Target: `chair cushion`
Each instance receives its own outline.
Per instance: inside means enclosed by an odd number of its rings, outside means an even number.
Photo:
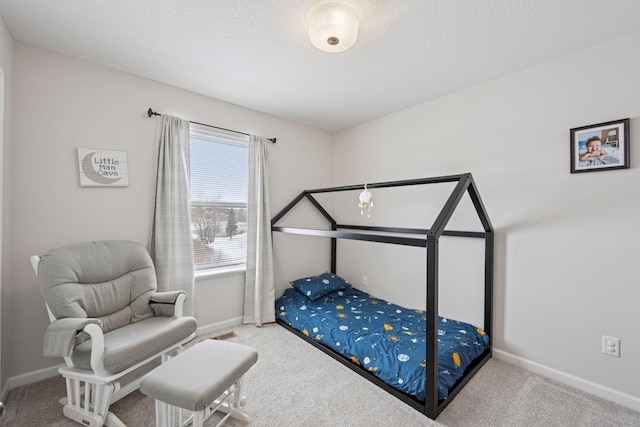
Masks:
[[[139,243],[127,241],[95,241],[71,245],[50,250],[47,254],[43,255],[38,266],[38,279],[41,291],[50,310],[57,319],[70,317],[79,318],[97,318],[102,322],[105,333],[125,325],[151,317],[153,313],[149,305],[150,296],[156,291],[157,286],[154,266],[151,258],[145,247]]]
[[[140,391],[147,396],[178,407],[193,411],[202,411],[250,369],[257,362],[258,354],[256,350],[247,346],[231,342],[215,340],[205,340],[159,366],[144,377],[140,385]]]
[[[166,349],[194,333],[197,327],[196,319],[192,317],[153,317],[124,326],[105,334],[104,339],[105,343],[104,364],[105,371],[111,374],[116,374]],[[72,361],[77,368],[91,369],[90,361],[91,347],[91,341],[86,341],[78,346],[72,353]]]

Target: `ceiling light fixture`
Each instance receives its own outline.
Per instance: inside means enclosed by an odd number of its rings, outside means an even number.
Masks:
[[[358,13],[354,8],[347,4],[334,2],[323,2],[314,6],[311,10],[308,16],[309,36],[312,43],[320,50],[333,53],[345,51],[350,48],[356,41],[358,33],[359,19]]]

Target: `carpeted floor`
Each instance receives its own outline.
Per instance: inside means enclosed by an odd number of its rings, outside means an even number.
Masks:
[[[246,374],[246,410],[252,418],[249,424],[230,419],[226,425],[230,427],[345,426],[353,427],[390,426],[396,427],[417,426],[472,426],[482,427],[515,426],[519,427],[544,426],[640,427],[640,413],[631,410],[544,378],[512,365],[493,359],[488,362],[434,422],[364,379],[278,325],[270,324],[259,328],[249,325],[236,328],[237,337],[229,337],[230,341],[250,345],[259,351],[258,363]],[[57,377],[12,390],[6,403],[7,412],[0,425],[25,427],[48,426],[80,426],[63,416],[61,406],[56,400],[65,395],[63,379]],[[150,427],[155,425],[153,400],[136,391],[112,406],[112,410],[130,427]],[[213,427],[219,418],[214,415],[204,425]]]

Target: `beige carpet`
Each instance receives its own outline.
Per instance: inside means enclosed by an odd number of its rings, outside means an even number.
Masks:
[[[236,329],[237,336],[228,340],[249,345],[258,349],[259,361],[246,375],[246,410],[252,418],[249,424],[231,420],[225,425],[230,427],[345,426],[353,427],[386,426],[400,427],[411,426],[519,426],[594,426],[640,426],[640,413],[625,408],[546,379],[509,364],[493,359],[488,362],[434,422],[279,326],[272,324],[261,327],[243,326]],[[65,394],[63,381],[57,377],[12,390],[6,403],[7,413],[0,422],[0,426],[80,426],[62,416],[62,407],[56,401]],[[149,427],[154,425],[154,402],[137,391],[112,406],[112,410],[130,427]],[[206,421],[205,426],[214,426],[219,418],[215,416]]]

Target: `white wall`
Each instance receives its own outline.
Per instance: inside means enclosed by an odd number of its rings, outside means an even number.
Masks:
[[[608,43],[351,128],[334,135],[334,185],[342,185],[472,172],[496,231],[494,341],[497,355],[640,410],[640,383],[636,374],[640,353],[639,315],[640,288],[637,284],[638,238],[640,234],[640,172],[639,168],[640,100],[638,89],[640,37],[639,33]],[[369,287],[375,294],[386,294],[401,302],[424,301],[423,256],[363,250],[345,252],[342,271],[355,283],[360,283],[362,274],[369,274]],[[569,174],[569,132],[571,128],[631,117],[631,169],[577,174]],[[381,192],[377,194],[371,222],[395,226],[408,215],[406,209],[428,211],[429,198],[403,206]],[[445,311],[455,310],[446,282],[469,280],[469,286],[457,284],[463,298],[472,290],[477,267],[440,255],[445,277],[442,287]],[[618,359],[601,354],[601,335],[620,337],[622,357]],[[343,204],[341,215],[358,215],[350,205]],[[462,245],[465,257],[475,249]],[[469,306],[473,299],[466,298],[461,305]],[[393,281],[392,270],[403,278]]]
[[[1,18],[0,20],[0,136],[0,243],[0,288],[0,313],[2,309],[4,289],[3,284],[7,282],[9,267],[5,254],[8,246],[7,242],[10,235],[9,218],[4,209],[9,205],[10,192],[8,188],[10,167],[11,107],[11,88],[13,41]],[[1,352],[2,348],[0,339],[0,390],[4,390],[6,376],[2,366]],[[0,315],[0,337],[2,336],[2,324]],[[0,392],[0,399],[3,399],[4,392]]]
[[[269,148],[272,212],[276,212],[303,188],[325,186],[331,181],[332,144],[329,133],[138,77],[16,42],[14,49],[14,84],[12,153],[11,248],[7,255],[12,266],[11,278],[5,285],[2,324],[12,326],[4,330],[2,351],[3,373],[10,377],[20,376],[55,365],[62,360],[42,358],[42,340],[48,321],[34,274],[29,264],[29,255],[45,253],[50,248],[81,241],[105,239],[128,239],[148,244],[151,226],[157,152],[156,140],[159,120],[148,118],[145,113],[150,106],[157,111],[223,127],[277,138],[277,143]],[[243,275],[197,281],[196,314],[201,328],[242,316]],[[129,186],[125,188],[79,187],[76,147],[83,147],[127,151],[129,171]],[[299,264],[306,258],[296,248],[296,242],[282,244],[291,257],[286,261],[276,255],[278,284],[291,279],[288,266]]]

